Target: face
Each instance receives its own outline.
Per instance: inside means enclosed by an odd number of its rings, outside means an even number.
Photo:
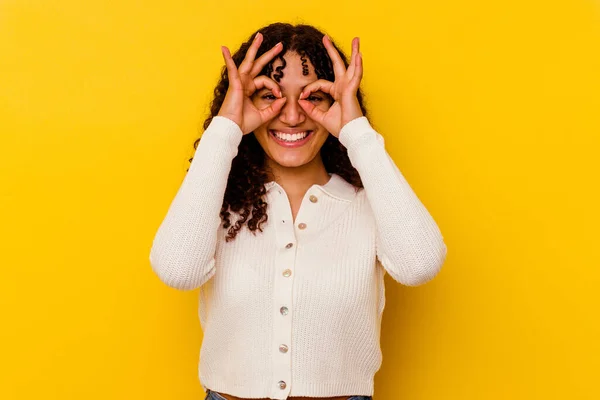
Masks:
[[[259,127],[254,132],[255,136],[267,155],[267,162],[273,167],[282,167],[291,168],[304,166],[308,164],[321,161],[319,151],[330,133],[324,127],[308,117],[298,102],[301,93],[304,87],[318,79],[313,67],[307,57],[305,62],[308,66],[309,74],[303,75],[302,61],[297,53],[288,52],[284,56],[286,63],[279,85],[283,96],[288,99],[279,114]],[[263,88],[255,93],[252,98],[254,105],[260,109],[267,107],[277,98],[268,88]],[[307,100],[311,101],[315,106],[325,111],[331,106],[330,98],[324,93],[319,91],[311,93]],[[273,64],[273,70],[283,64],[278,58]]]

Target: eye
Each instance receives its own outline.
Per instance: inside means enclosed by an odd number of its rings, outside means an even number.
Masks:
[[[310,101],[319,101],[324,100],[321,97],[313,95],[312,95],[307,98]]]
[[[261,98],[267,100],[275,100],[276,98],[273,94],[269,93],[262,95]]]

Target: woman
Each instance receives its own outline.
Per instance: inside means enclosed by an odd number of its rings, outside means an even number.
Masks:
[[[200,288],[199,315],[204,334],[200,355],[199,377],[208,399],[284,399],[371,400],[374,390],[374,376],[382,362],[379,343],[381,319],[385,302],[384,273],[404,285],[417,286],[435,277],[446,258],[446,245],[436,224],[385,150],[383,138],[369,123],[359,87],[364,72],[358,37],[353,40],[350,62],[325,34],[310,26],[278,23],[259,29],[232,57],[227,47],[221,47],[225,63],[202,139],[194,143],[196,151],[188,172],[156,234],[150,254],[151,267],[165,284],[185,291]]]

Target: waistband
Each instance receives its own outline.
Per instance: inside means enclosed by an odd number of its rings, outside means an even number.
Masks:
[[[207,389],[207,395],[204,400],[228,400],[216,392],[212,391],[209,389]],[[346,400],[373,400],[371,396],[353,396]]]

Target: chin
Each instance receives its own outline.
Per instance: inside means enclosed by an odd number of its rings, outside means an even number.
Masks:
[[[274,162],[283,167],[290,168],[300,167],[307,164],[311,162],[315,155],[299,154],[295,154],[289,150],[278,151],[277,149],[273,149],[269,152],[268,157]]]

